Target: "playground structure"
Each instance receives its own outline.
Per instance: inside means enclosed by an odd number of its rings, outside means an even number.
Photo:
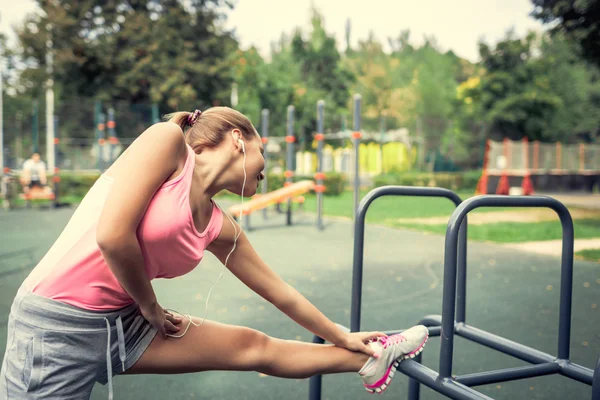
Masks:
[[[315,189],[315,183],[309,180],[305,180],[288,185],[274,191],[254,196],[251,200],[242,204],[237,204],[228,208],[228,211],[236,220],[241,214],[244,218],[244,230],[250,230],[251,228],[249,216],[253,213],[259,210],[265,210],[268,206],[289,201],[296,202],[304,202],[304,199],[301,195]],[[291,218],[292,214],[291,207],[288,207],[287,221],[287,225],[292,225],[292,220]]]
[[[596,188],[600,191],[600,144],[593,144],[585,143],[573,144],[529,142],[527,138],[517,141],[511,141],[506,137],[501,143],[487,139],[482,174],[477,187],[477,194],[484,194],[493,193],[507,195],[512,189],[518,193],[528,195],[537,192],[568,192],[575,191],[592,193]]]
[[[319,100],[316,107],[317,121],[317,131],[314,138],[317,143],[316,156],[316,170],[314,176],[315,183],[311,187],[305,182],[301,185],[294,185],[295,190],[277,190],[268,194],[268,172],[262,183],[260,195],[256,195],[254,199],[250,201],[248,206],[242,208],[243,212],[245,229],[250,229],[250,214],[261,209],[263,210],[263,218],[268,219],[266,207],[276,203],[279,211],[281,203],[287,203],[287,214],[286,225],[292,225],[292,204],[295,199],[303,203],[304,199],[294,197],[314,189],[317,195],[317,214],[316,225],[319,230],[324,229],[323,220],[323,194],[327,190],[324,181],[326,176],[323,170],[324,160],[324,140],[328,137],[324,132],[324,112],[325,104],[324,100]],[[354,130],[351,136],[354,144],[353,171],[354,209],[356,211],[360,183],[359,170],[359,154],[361,134],[360,129],[361,107],[361,96],[357,93],[354,97],[353,110],[354,114],[353,125]],[[286,169],[283,174],[285,178],[284,189],[292,185],[295,174],[294,162],[296,155],[294,146],[296,139],[294,132],[294,106],[290,105],[287,109],[287,118],[286,125],[287,133],[285,137],[286,147]],[[261,132],[262,140],[265,146],[265,171],[268,171],[270,166],[268,144],[273,139],[269,136],[268,125],[269,110],[263,110],[261,114]],[[233,207],[228,210],[234,214],[241,209]]]
[[[462,202],[457,194],[447,189],[419,187],[388,186],[375,189],[365,196],[361,202],[355,218],[353,268],[350,328],[343,328],[352,332],[360,332],[364,252],[365,219],[368,208],[377,198],[390,195],[395,196],[439,197],[451,200],[457,206],[449,221],[445,239],[442,315],[425,316],[419,323],[429,327],[430,337],[441,336],[439,371],[435,371],[421,364],[422,353],[413,359],[401,361],[397,370],[410,377],[408,400],[418,400],[420,396],[420,384],[424,384],[435,391],[451,398],[463,400],[487,400],[492,399],[471,387],[553,374],[558,374],[592,386],[592,400],[600,400],[600,357],[593,371],[570,361],[570,343],[573,276],[573,249],[574,237],[572,217],[566,207],[555,199],[543,196],[503,196],[491,195],[474,197]],[[558,356],[551,355],[469,325],[466,321],[467,235],[467,213],[479,207],[543,207],[553,209],[560,219],[563,231],[560,290],[560,309],[558,325]],[[457,376],[452,374],[453,346],[455,334],[533,365],[467,374]],[[321,400],[322,376],[316,375],[309,380],[309,400]],[[325,343],[322,338],[314,336],[313,343]],[[399,333],[403,330],[393,330],[385,333]]]

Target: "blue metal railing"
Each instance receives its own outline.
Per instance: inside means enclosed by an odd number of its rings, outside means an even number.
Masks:
[[[387,186],[374,189],[361,201],[355,221],[352,300],[350,330],[354,332],[360,331],[365,218],[367,210],[374,200],[383,196],[416,196],[448,198],[457,205],[449,221],[445,241],[442,316],[427,316],[418,323],[430,326],[430,337],[443,335],[440,348],[439,373],[421,364],[421,354],[411,360],[405,360],[399,364],[398,370],[409,377],[409,400],[418,400],[420,396],[420,384],[424,384],[434,390],[454,399],[491,399],[470,387],[553,374],[559,374],[592,386],[592,400],[600,400],[600,358],[594,371],[569,361],[570,346],[574,236],[572,219],[566,207],[555,199],[543,196],[477,196],[462,202],[453,191],[438,188]],[[551,355],[471,326],[466,324],[466,257],[467,213],[479,207],[543,207],[553,209],[560,219],[562,227],[562,246],[559,323],[558,338],[558,356]],[[533,365],[456,376],[452,376],[452,367],[454,334],[533,364]],[[309,400],[321,400],[322,377],[318,375],[310,379]],[[315,337],[312,342],[323,343],[321,338]]]

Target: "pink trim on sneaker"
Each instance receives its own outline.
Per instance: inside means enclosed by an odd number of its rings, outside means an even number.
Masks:
[[[375,383],[371,385],[365,385],[363,384],[365,387],[370,389],[377,388],[383,385],[386,381],[392,369],[392,367],[394,364],[393,362],[388,368],[386,372],[382,378],[378,381]]]
[[[418,352],[422,349],[424,344],[427,342],[429,334],[424,339],[422,343],[420,344],[418,348],[409,353],[408,353],[403,357],[409,356]]]
[[[394,360],[388,368],[382,378],[376,382],[370,385],[363,384],[364,387],[368,389],[376,389],[382,387],[386,383],[387,379],[395,365],[399,360]],[[429,335],[427,335],[422,342],[416,349],[411,352],[404,355],[401,359],[408,359],[412,355],[420,352],[423,348],[428,339]]]

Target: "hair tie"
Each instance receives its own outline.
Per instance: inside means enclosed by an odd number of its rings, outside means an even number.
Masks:
[[[188,115],[188,123],[190,126],[194,124],[201,115],[202,112],[200,110],[196,109],[194,112]]]

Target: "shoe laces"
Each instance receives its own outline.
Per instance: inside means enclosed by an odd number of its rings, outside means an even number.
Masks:
[[[403,342],[407,340],[405,337],[400,334],[397,334],[385,337],[380,337],[379,339],[385,350],[388,346],[397,344]]]

